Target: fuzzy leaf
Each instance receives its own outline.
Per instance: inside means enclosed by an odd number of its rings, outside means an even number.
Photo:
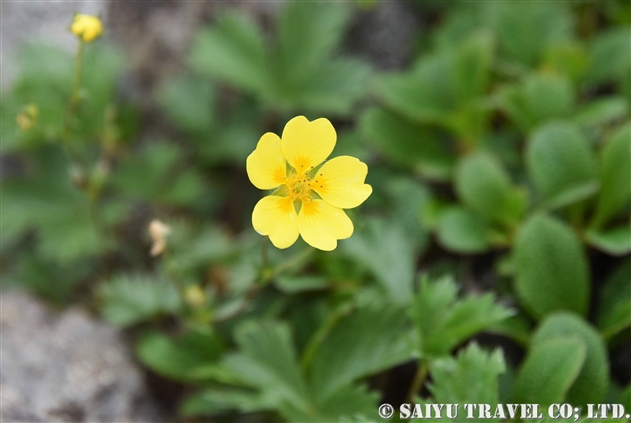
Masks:
[[[581,339],[574,337],[564,337],[559,339],[548,340],[532,346],[517,376],[514,387],[514,401],[520,403],[540,404],[544,406],[563,402],[566,394],[578,376],[585,361],[587,350],[585,343]]]
[[[600,334],[583,319],[576,315],[564,311],[550,316],[542,322],[532,339],[532,349],[541,343],[569,337],[576,337],[582,340],[586,348],[585,361],[579,374],[566,395],[566,400],[575,405],[584,406],[588,403],[598,403],[603,401],[608,390],[609,380],[609,367],[607,349]]]
[[[540,319],[552,312],[559,310],[569,310],[585,316],[587,310],[590,291],[587,260],[579,240],[571,229],[557,220],[545,215],[535,215],[526,222],[519,232],[514,246],[515,284],[516,293],[526,309],[535,317]]]
[[[595,159],[587,140],[576,126],[563,123],[554,123],[543,127],[536,131],[528,142],[526,154],[527,167],[535,185],[543,194],[549,207],[556,208],[572,204],[592,196],[598,189],[600,185],[597,179]]]
[[[490,227],[487,221],[474,212],[463,207],[454,206],[446,210],[441,214],[437,229],[438,241],[441,245],[450,250],[460,253],[472,254],[484,252],[490,248]]]

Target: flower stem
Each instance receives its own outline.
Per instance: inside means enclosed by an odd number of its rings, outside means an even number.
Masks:
[[[414,396],[419,392],[423,385],[428,373],[428,369],[427,364],[424,359],[420,359],[417,365],[417,369],[413,380],[410,386],[408,393],[407,398],[410,403],[414,402]]]

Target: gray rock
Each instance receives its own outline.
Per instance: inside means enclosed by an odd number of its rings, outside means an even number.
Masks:
[[[0,298],[0,324],[2,331],[0,378],[0,400],[2,404],[0,420],[4,422],[164,422],[163,413],[147,391],[141,371],[134,362],[131,353],[116,330],[108,325],[94,320],[84,311],[73,309],[56,314],[28,295],[16,292],[3,292]]]

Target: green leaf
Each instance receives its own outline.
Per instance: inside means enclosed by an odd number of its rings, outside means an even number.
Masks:
[[[224,366],[248,385],[259,390],[266,398],[266,402],[272,407],[279,409],[285,407],[301,410],[309,410],[311,402],[304,376],[298,364],[293,346],[293,342],[288,326],[282,323],[246,321],[237,328],[235,336],[239,349],[239,353],[227,357],[224,361]]]
[[[370,67],[365,63],[355,59],[341,58],[334,61],[321,63],[316,74],[309,79],[301,86],[294,90],[282,93],[278,104],[285,104],[286,108],[298,109],[303,108],[313,113],[328,113],[336,115],[345,115],[349,113],[357,100],[366,92],[372,72]]]
[[[629,106],[628,102],[624,97],[618,96],[612,96],[607,98],[597,99],[592,101],[578,110],[573,120],[574,123],[587,127],[602,126],[625,117],[629,115]]]
[[[187,398],[180,407],[181,413],[185,416],[213,415],[230,410],[238,410],[243,413],[254,412],[268,409],[269,405],[265,402],[263,397],[258,393],[243,389],[222,387],[221,390],[215,389],[208,389],[192,395]]]
[[[494,2],[484,4],[482,16],[494,31],[498,42],[501,55],[509,60],[517,62],[525,67],[536,67],[542,58],[548,46],[569,40],[573,34],[573,16],[567,4],[544,2]]]
[[[193,44],[190,59],[191,66],[200,73],[212,76],[241,88],[260,95],[269,95],[271,85],[265,41],[257,26],[247,15],[234,12],[228,12],[218,17],[214,26],[199,33]]]
[[[494,41],[490,34],[486,32],[481,32],[471,36],[460,44],[455,52],[454,63],[452,68],[454,92],[459,103],[465,105],[469,102],[478,98],[485,94],[490,77],[490,69],[492,64],[494,52]]]
[[[439,142],[437,135],[430,130],[383,109],[370,108],[361,116],[360,129],[364,137],[389,159],[397,164],[413,168],[429,178],[444,180],[450,176],[453,160],[450,154]]]
[[[284,8],[277,21],[279,52],[279,71],[283,76],[282,85],[295,88],[301,86],[318,72],[319,65],[329,57],[334,47],[340,42],[350,18],[350,8],[345,5],[309,2],[290,2]]]
[[[66,159],[60,151],[46,146],[30,156],[30,165],[27,173],[19,178],[4,178],[2,182],[2,203],[3,235],[13,238],[31,229],[37,229],[38,249],[43,258],[50,259],[66,265],[79,259],[97,255],[107,246],[104,239],[98,236],[90,212],[89,198],[72,184],[69,178]]]
[[[515,289],[519,299],[530,314],[539,319],[556,310],[568,310],[583,315],[587,312],[590,288],[588,266],[586,257],[579,240],[570,227],[553,218],[539,214],[529,219],[520,230],[514,246],[515,284]]]
[[[521,84],[508,86],[501,89],[498,95],[499,106],[516,124],[524,132],[529,132],[539,125],[551,120],[570,117],[574,108],[575,96],[571,83],[565,78],[557,75],[539,74],[531,74],[525,78]]]
[[[585,237],[588,243],[593,247],[611,255],[618,256],[622,256],[631,252],[631,226],[627,225],[605,230],[597,230],[591,229],[586,232]]]
[[[405,116],[423,122],[439,122],[451,111],[455,108],[456,100],[451,81],[451,73],[452,58],[449,51],[443,51],[437,54],[425,55],[408,73],[385,75],[379,80],[377,86],[378,92],[385,103]]]
[[[182,151],[175,145],[161,142],[151,144],[145,147],[141,154],[126,157],[121,163],[113,177],[113,182],[122,193],[134,198],[140,198],[161,204],[180,205],[188,205],[201,197],[203,186],[201,176],[195,168],[180,169],[182,157]]]
[[[446,277],[431,283],[426,277],[421,279],[420,290],[415,298],[411,312],[412,318],[416,325],[419,336],[420,350],[423,357],[439,357],[447,354],[459,344],[478,333],[510,316],[511,312],[502,306],[495,304],[493,296],[489,294],[478,296],[468,296],[462,299],[457,299],[458,290],[452,278]]]
[[[628,205],[631,198],[631,122],[624,125],[613,134],[603,149],[600,156],[600,171],[601,189],[598,198],[598,202],[594,219],[591,225],[597,227],[604,223],[621,211],[621,209]]]
[[[627,259],[623,264],[619,266],[611,276],[607,280],[601,296],[599,307],[598,325],[603,333],[605,337],[609,338],[614,335],[631,326],[631,285],[629,282],[631,279],[631,260]]]
[[[537,130],[530,139],[527,146],[526,159],[528,170],[535,185],[543,194],[549,207],[556,208],[572,204],[592,196],[599,188],[596,171],[597,167],[594,157],[587,140],[576,126],[564,123],[552,123]]]
[[[286,294],[295,294],[295,293],[325,289],[329,287],[330,281],[325,277],[314,275],[306,275],[302,276],[279,276],[275,282],[277,287]]]
[[[365,231],[358,231],[349,239],[342,244],[343,252],[350,257],[370,270],[374,275],[391,301],[398,304],[403,304],[409,302],[412,292],[412,287],[416,269],[415,259],[417,247],[400,226],[389,224],[382,220],[371,220]]]
[[[628,77],[631,59],[631,41],[629,36],[630,26],[619,26],[617,27],[612,27],[597,34],[592,44],[590,53],[590,68],[588,72],[588,78],[594,82],[601,83],[614,80],[623,77]]]
[[[470,254],[481,253],[490,249],[490,227],[488,222],[477,214],[468,209],[462,207],[454,206],[446,210],[441,214],[437,229],[438,242],[447,249],[460,253]]]
[[[209,328],[188,331],[180,337],[173,338],[155,331],[149,332],[141,336],[136,345],[136,351],[142,363],[161,375],[172,379],[190,382],[199,379],[202,369],[212,363],[217,362],[222,352],[222,346],[216,336]]]
[[[181,308],[181,300],[177,291],[171,282],[163,276],[145,275],[120,275],[101,285],[99,289],[99,295],[103,302],[102,312],[105,318],[115,325],[126,326],[138,323],[165,314],[175,314]]]
[[[225,261],[235,253],[236,249],[235,242],[229,237],[225,231],[218,227],[210,225],[193,224],[186,222],[175,222],[171,224],[171,232],[168,238],[168,247],[171,252],[169,259],[170,270],[179,275],[191,275],[194,280],[203,278],[210,264]]]
[[[183,130],[195,133],[205,133],[210,129],[213,118],[215,95],[213,87],[206,81],[190,75],[186,75],[171,79],[161,86],[158,96],[158,100],[171,120],[182,128]]]
[[[536,348],[540,344],[550,341],[572,337],[580,338],[586,347],[586,355],[582,369],[566,395],[566,400],[575,405],[584,406],[588,403],[599,403],[603,401],[608,390],[609,380],[609,367],[607,349],[600,334],[583,319],[571,313],[564,312],[552,315],[542,322],[532,339],[532,348]]]
[[[514,385],[514,401],[520,403],[539,404],[545,406],[555,403],[560,403],[564,401],[565,396],[578,376],[585,361],[587,350],[585,343],[577,337],[561,338],[538,343],[529,350],[525,360],[520,369]]]
[[[465,204],[484,216],[504,224],[513,225],[519,221],[525,210],[526,206],[525,194],[512,186],[508,176],[499,162],[491,156],[483,153],[477,153],[468,156],[461,160],[457,168],[455,176],[455,188],[460,198]]]
[[[506,367],[502,351],[498,349],[491,353],[484,352],[476,343],[472,343],[465,349],[459,352],[456,358],[451,357],[439,359],[431,362],[430,369],[432,380],[429,388],[435,402],[445,404],[460,404],[469,403],[497,405],[499,387],[498,376],[504,372]]]
[[[329,333],[317,349],[311,369],[313,388],[319,401],[323,401],[340,389],[361,378],[380,372],[410,359],[412,350],[409,334],[407,317],[401,308],[391,306],[386,308],[371,308],[361,310],[341,320]]]

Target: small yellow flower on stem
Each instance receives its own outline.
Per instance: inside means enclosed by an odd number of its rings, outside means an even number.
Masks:
[[[34,127],[37,123],[38,118],[39,114],[39,108],[34,104],[27,104],[22,110],[16,117],[16,121],[20,129],[24,132],[29,130]]]
[[[190,285],[186,287],[185,292],[185,299],[190,306],[196,308],[200,307],[206,303],[207,297],[205,292],[199,285],[195,284],[196,285]]]
[[[292,119],[286,124],[281,137],[273,133],[266,133],[260,139],[254,152],[247,158],[246,167],[250,181],[261,190],[277,189],[274,193],[261,199],[254,208],[252,219],[254,229],[260,234],[269,237],[274,246],[281,249],[287,248],[295,243],[299,235],[311,246],[321,250],[330,251],[337,247],[337,240],[349,238],[353,232],[353,224],[343,209],[356,208],[372,194],[372,187],[364,183],[368,169],[366,164],[353,157],[347,156],[336,157],[322,164],[332,152],[336,143],[336,131],[327,119],[321,118],[310,122],[303,115]]]
[[[171,228],[159,220],[155,219],[150,222],[149,227],[149,232],[153,241],[153,244],[150,252],[151,256],[155,257],[163,253],[167,246],[167,242],[166,238],[171,232]]]
[[[90,43],[100,37],[103,31],[103,26],[102,22],[98,17],[84,14],[76,14],[69,30],[82,41],[86,43]]]

